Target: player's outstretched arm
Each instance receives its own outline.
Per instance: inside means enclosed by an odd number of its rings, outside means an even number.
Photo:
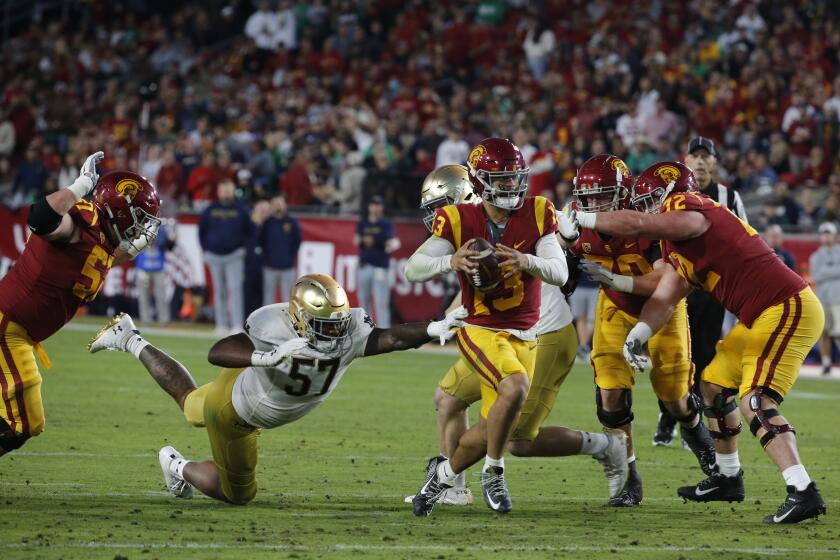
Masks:
[[[442,344],[453,336],[458,328],[464,325],[463,320],[467,314],[465,307],[458,307],[447,314],[445,318],[439,321],[411,323],[403,324],[386,329],[374,329],[370,332],[365,348],[364,356],[369,356],[414,348],[433,340],[440,340]]]
[[[248,335],[244,333],[239,333],[218,341],[209,351],[208,360],[211,364],[223,367],[234,368],[240,368],[253,366],[262,367],[275,367],[281,362],[307,346],[306,340],[302,338],[294,338],[266,351],[255,350],[254,344]]]
[[[620,210],[611,212],[591,213],[579,212],[576,216],[581,228],[593,229],[609,235],[625,237],[640,237],[663,240],[683,240],[698,237],[708,229],[710,222],[699,212],[689,210],[676,212],[667,212],[656,214],[652,214],[630,210]]]
[[[651,296],[656,288],[664,272],[664,266],[658,266],[655,262],[653,271],[640,276],[630,276],[614,273],[597,263],[587,260],[582,260],[578,266],[581,271],[586,274],[588,278],[606,288],[647,297]]]
[[[692,291],[692,287],[670,266],[664,266],[656,269],[654,273],[658,272],[662,275],[655,289],[643,307],[638,321],[648,325],[653,333],[657,332],[670,319],[677,303]]]
[[[45,197],[40,199],[30,206],[28,218],[28,225],[33,233],[40,236],[49,241],[53,241],[69,239],[74,234],[74,225],[72,219],[67,215],[69,211],[81,198],[89,193],[96,186],[99,176],[96,170],[96,164],[104,158],[104,153],[100,151],[89,156],[81,167],[79,176],[72,184]]]

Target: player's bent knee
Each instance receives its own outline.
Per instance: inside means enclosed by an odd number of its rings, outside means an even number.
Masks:
[[[37,433],[31,434],[25,434],[14,431],[1,417],[0,419],[0,449],[4,452],[3,454],[19,449],[29,438],[40,433],[43,429],[43,423],[41,424],[41,428]]]
[[[739,418],[737,425],[728,425],[726,417],[739,408],[733,397],[738,393],[737,389],[729,389],[725,388],[715,393],[705,390],[712,387],[707,384],[703,389],[704,398],[703,411],[708,418],[715,419],[718,426],[717,430],[709,430],[713,438],[718,439],[727,439],[737,436],[741,430],[741,423]]]
[[[746,402],[751,415],[744,415],[750,418],[750,430],[754,437],[758,437],[762,447],[766,448],[773,439],[780,435],[788,432],[795,434],[795,428],[783,418],[776,407],[785,399],[779,393],[768,387],[757,387],[741,401],[742,410]],[[778,416],[782,421],[774,423],[769,420]],[[759,436],[759,430],[764,430],[763,434]]]
[[[528,457],[532,455],[533,445],[533,440],[521,439],[508,441],[508,451],[513,455],[519,457]]]
[[[517,404],[521,407],[524,403],[527,397],[530,387],[530,382],[527,375],[523,374],[515,374],[504,378],[499,385],[498,392],[499,396],[509,400],[513,403]]]
[[[623,427],[632,422],[634,418],[632,411],[632,391],[628,389],[621,389],[617,390],[619,393],[618,397],[617,410],[606,410],[604,404],[600,388],[596,387],[596,407],[597,417],[604,427],[611,429],[618,429]]]
[[[434,403],[437,411],[448,416],[450,415],[457,414],[467,409],[469,405],[460,399],[449,394],[439,387],[437,387],[434,396]]]

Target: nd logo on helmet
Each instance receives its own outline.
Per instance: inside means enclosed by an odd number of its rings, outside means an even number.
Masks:
[[[483,144],[479,144],[471,151],[468,157],[468,161],[471,166],[474,167],[478,164],[479,158],[487,152],[486,148]]]
[[[126,196],[130,199],[133,199],[142,189],[141,185],[136,181],[132,179],[123,179],[116,183],[115,190],[119,195]]]
[[[664,181],[668,183],[672,182],[676,182],[681,176],[680,170],[677,167],[669,165],[664,165],[654,171],[654,175],[660,178]]]

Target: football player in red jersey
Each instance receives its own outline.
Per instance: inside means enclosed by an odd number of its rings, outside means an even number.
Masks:
[[[712,199],[697,193],[693,172],[678,162],[660,162],[646,169],[634,183],[631,204],[642,212],[580,213],[573,217],[582,227],[613,235],[636,236],[662,240],[663,257],[670,266],[664,268],[661,277],[650,286],[644,278],[634,279],[633,291],[653,292],[625,343],[625,358],[637,369],[644,366],[643,345],[660,329],[672,312],[675,304],[695,288],[707,291],[741,321],[718,345],[716,356],[702,373],[701,392],[717,452],[717,468],[713,474],[695,486],[680,487],[677,495],[691,501],[742,501],[745,495],[736,438],[741,429],[740,412],[772,461],[782,472],[788,495],[776,513],[764,517],[766,523],[794,523],[826,513],[824,501],[801,462],[797,448],[794,428],[777,409],[795,382],[804,359],[818,339],[825,323],[822,306],[806,282],[779,260],[754,229]]]
[[[640,504],[643,498],[642,481],[637,469],[632,434],[632,391],[635,384],[634,371],[623,358],[623,346],[627,335],[637,322],[646,297],[623,292],[605,285],[599,292],[591,357],[596,387],[597,416],[606,432],[626,432],[628,444],[629,480],[621,494],[611,499],[608,504],[615,507],[630,507]],[[689,330],[685,301],[679,301],[664,327],[651,339],[650,346],[653,368],[650,374],[651,385],[662,406],[680,421],[683,438],[688,443],[705,473],[711,475],[715,459],[714,445],[708,430],[701,420],[700,407],[690,395],[693,368],[690,358]],[[582,268],[586,271],[593,262],[610,272],[631,277],[644,275],[663,265],[658,242],[648,239],[626,236],[612,236],[585,229],[576,239],[564,239],[573,252],[585,259]],[[623,160],[610,154],[599,154],[586,161],[579,169],[574,181],[574,191],[577,208],[587,212],[610,212],[630,207],[631,173]]]
[[[467,325],[458,332],[459,350],[466,363],[481,379],[482,408],[479,422],[464,434],[450,460],[438,455],[429,461],[427,478],[413,500],[415,515],[429,515],[439,495],[453,484],[459,474],[486,454],[485,466],[481,475],[482,494],[488,506],[496,512],[510,512],[511,503],[504,477],[504,450],[527,396],[535,364],[536,330],[540,304],[540,280],[562,286],[568,275],[565,258],[556,238],[556,216],[552,204],[543,197],[527,198],[528,170],[519,149],[507,139],[489,137],[473,148],[468,157],[470,180],[483,203],[445,206],[436,212],[432,227],[432,235],[412,256],[406,267],[406,278],[411,281],[424,281],[453,270],[458,271],[463,303],[468,310]],[[480,290],[470,282],[478,264],[469,258],[478,254],[471,247],[474,238],[482,238],[494,243],[504,274],[498,285]]]
[[[0,392],[2,399],[0,410],[0,455],[13,451],[44,430],[44,412],[41,397],[41,377],[34,356],[34,349],[46,360],[40,344],[70,320],[82,304],[95,298],[102,287],[106,274],[114,264],[134,257],[153,241],[159,228],[159,198],[153,186],[143,177],[127,171],[111,172],[100,178],[95,166],[105,156],[101,151],[87,157],[74,184],[38,200],[29,209],[28,224],[32,233],[22,254],[8,274],[0,280]],[[93,203],[82,199],[93,190]]]

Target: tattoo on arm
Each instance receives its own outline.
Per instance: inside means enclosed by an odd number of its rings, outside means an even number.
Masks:
[[[370,334],[366,346],[364,355],[369,356],[412,348],[416,348],[431,340],[427,333],[428,322],[419,322],[398,325],[388,329],[374,329]]]

